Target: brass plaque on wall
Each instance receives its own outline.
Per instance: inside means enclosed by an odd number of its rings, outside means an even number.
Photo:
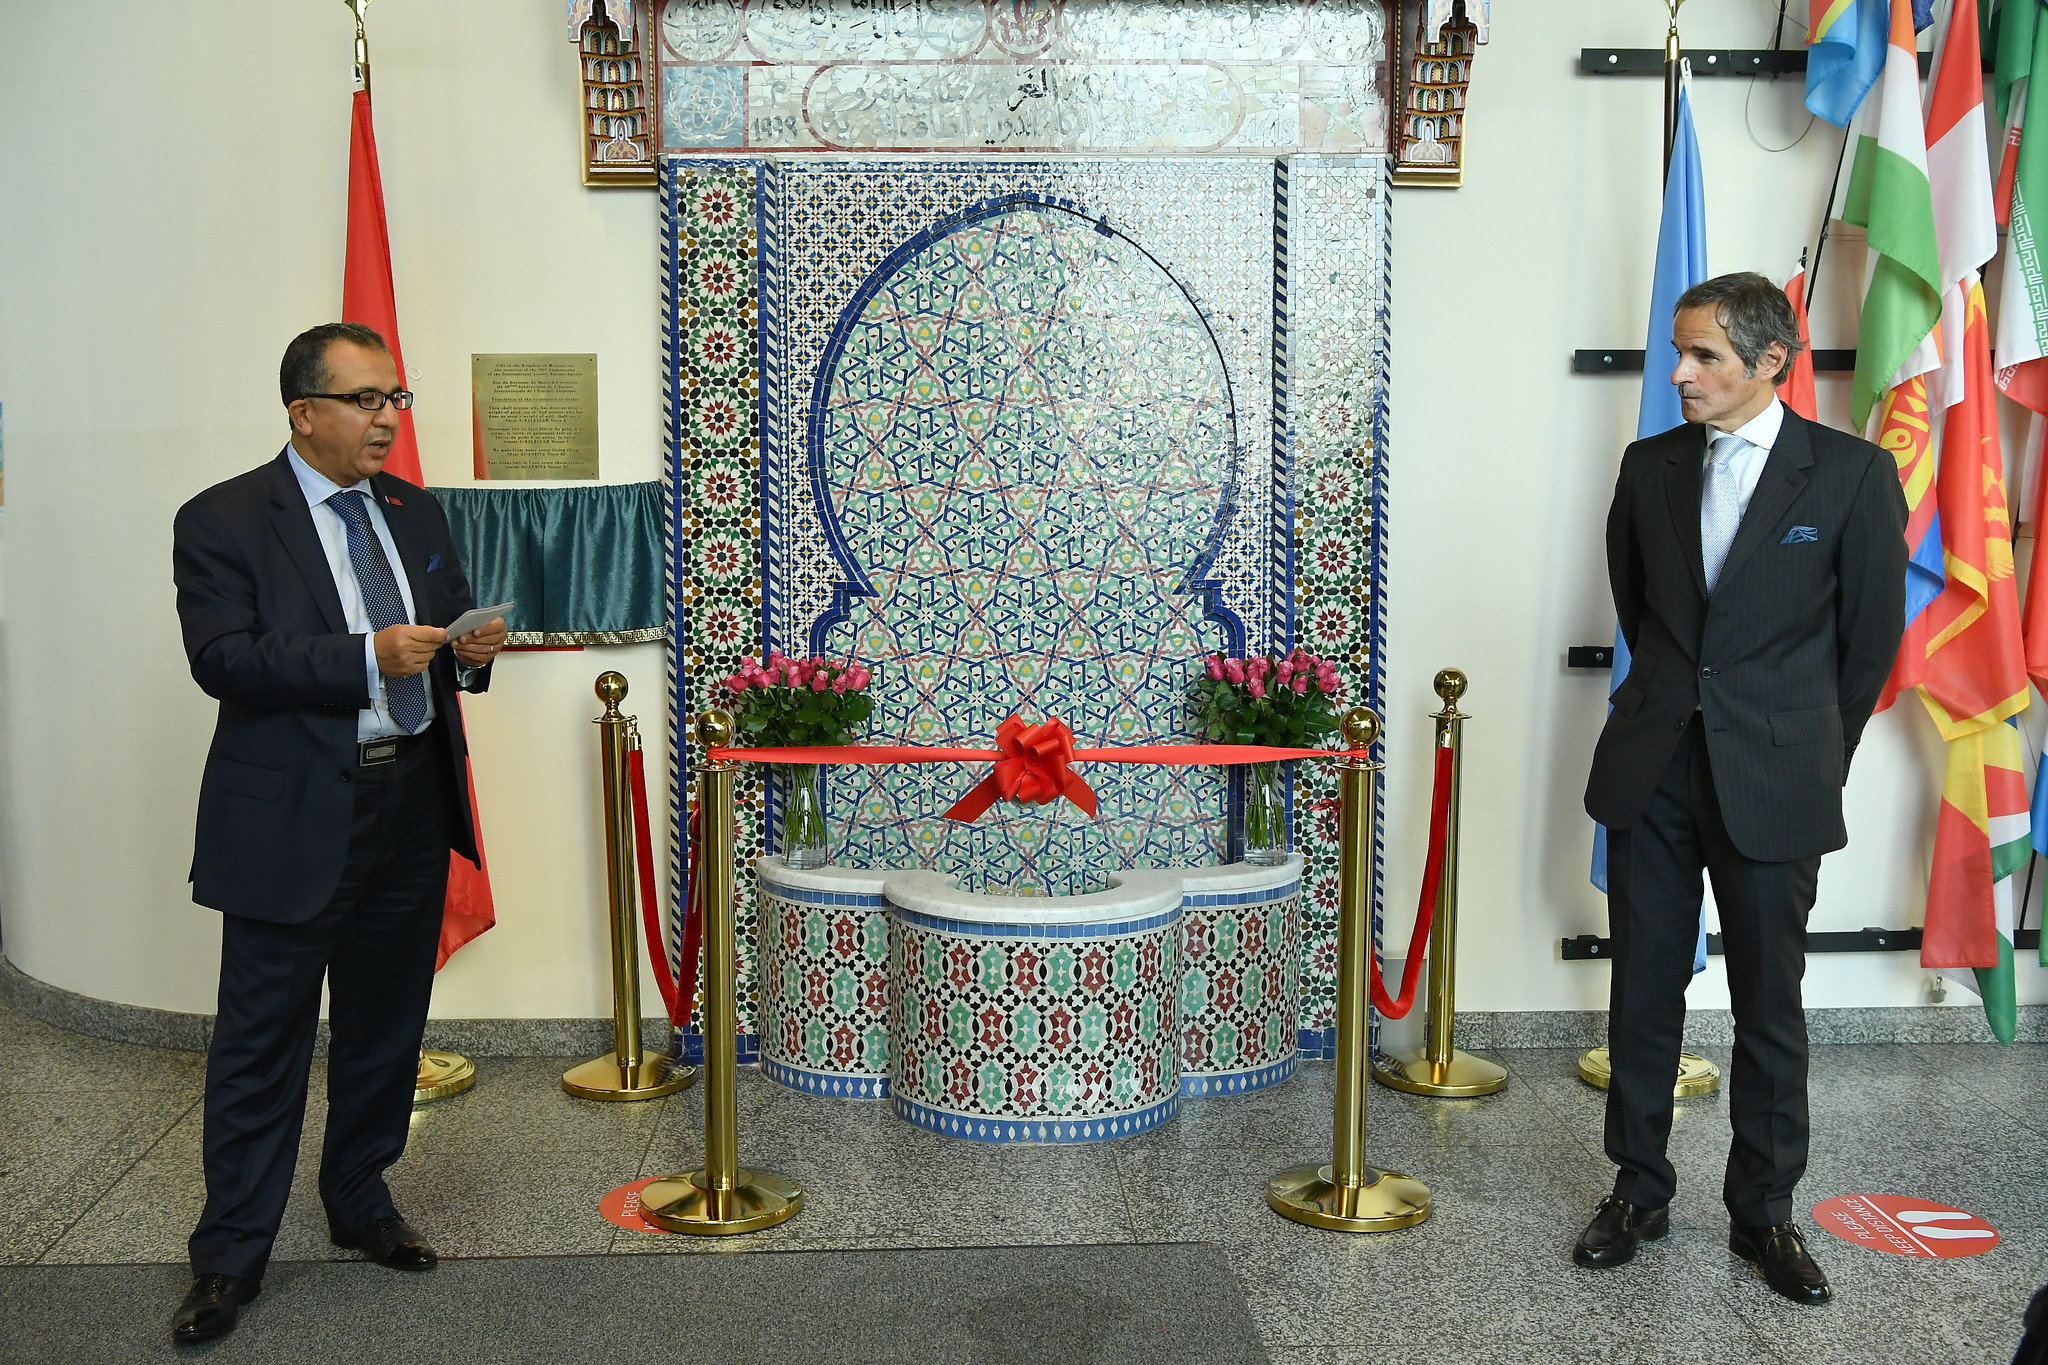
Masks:
[[[599,477],[597,358],[595,354],[472,354],[474,459],[476,479],[591,480]]]

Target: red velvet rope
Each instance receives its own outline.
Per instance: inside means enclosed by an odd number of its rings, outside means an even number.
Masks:
[[[643,751],[635,746],[628,753],[633,828],[635,837],[640,898],[649,955],[653,960],[657,982],[670,1022],[677,1027],[685,1025],[693,1008],[701,939],[701,904],[698,896],[696,814],[692,812],[691,864],[681,950],[681,973],[671,970],[660,913],[660,899],[656,883],[645,776]]]
[[[1437,747],[1428,850],[1418,909],[1398,999],[1387,996],[1381,978],[1377,953],[1369,954],[1371,1004],[1387,1018],[1404,1018],[1413,1008],[1445,859],[1453,749]],[[1011,757],[1002,749],[848,745],[763,748],[719,748],[708,751],[711,760],[804,765],[875,765],[997,760]],[[1231,765],[1323,757],[1368,757],[1366,752],[1246,745],[1152,745],[1070,750],[1072,762],[1142,763],[1178,766]],[[697,815],[691,813],[691,906],[685,944],[685,967],[694,990],[695,964],[694,927],[701,923],[697,898]]]
[[[804,765],[874,765],[997,760],[1005,757],[1003,750],[941,747],[844,745],[831,746],[758,748],[718,748],[708,751],[711,760]],[[1232,765],[1327,757],[1368,757],[1368,752],[1250,745],[1151,745],[1073,750],[1069,758],[1075,762],[1144,763],[1175,766]]]
[[[1450,781],[1455,751],[1440,745],[1436,750],[1434,789],[1432,801],[1428,849],[1418,911],[1405,965],[1399,1000],[1388,998],[1381,980],[1378,953],[1370,953],[1370,992],[1373,1005],[1385,1018],[1402,1019],[1413,1009],[1425,945],[1431,929],[1446,851]]]

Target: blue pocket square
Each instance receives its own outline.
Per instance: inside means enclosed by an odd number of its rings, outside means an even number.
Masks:
[[[426,567],[426,572],[434,572],[444,567],[444,560],[437,554],[430,554]],[[1811,529],[1809,528],[1794,528],[1798,529]]]
[[[1819,539],[1817,528],[1803,525],[1795,525],[1790,528],[1781,540],[1781,544],[1817,543]]]

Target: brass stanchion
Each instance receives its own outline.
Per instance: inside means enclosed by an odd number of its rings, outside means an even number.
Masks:
[[[1367,1029],[1370,979],[1373,791],[1379,764],[1364,758],[1339,758],[1341,809],[1341,859],[1338,945],[1336,1094],[1331,1164],[1295,1167],[1269,1179],[1265,1199],[1282,1217],[1311,1226],[1340,1231],[1390,1231],[1417,1225],[1431,1214],[1431,1194],[1425,1185],[1401,1173],[1374,1169],[1364,1159],[1367,1111]],[[1362,753],[1378,738],[1380,720],[1371,710],[1357,706],[1343,716],[1343,732],[1348,749]]]
[[[1681,1052],[1673,1096],[1678,1099],[1694,1098],[1712,1093],[1718,1088],[1721,1073],[1717,1063],[1696,1054]],[[1602,1046],[1588,1050],[1579,1060],[1578,1069],[1581,1080],[1605,1091],[1611,1084],[1612,1070],[1609,1048]]]
[[[424,1048],[419,1055],[414,1101],[416,1105],[457,1094],[471,1088],[475,1080],[475,1066],[471,1060],[459,1054]]]
[[[1383,1054],[1375,1060],[1374,1073],[1383,1084],[1408,1093],[1439,1097],[1471,1097],[1496,1093],[1504,1087],[1509,1075],[1503,1067],[1459,1050],[1453,1046],[1462,748],[1462,721],[1468,717],[1456,705],[1467,685],[1466,675],[1452,667],[1437,673],[1433,685],[1444,706],[1435,714],[1437,748],[1451,751],[1445,845],[1429,941],[1428,1024],[1425,1047]]]
[[[601,1102],[656,1099],[684,1088],[695,1079],[695,1068],[673,1065],[667,1054],[643,1055],[640,1031],[638,928],[634,913],[635,870],[627,751],[632,719],[621,715],[618,706],[628,693],[627,679],[613,670],[598,677],[595,690],[605,705],[605,714],[594,723],[600,725],[608,856],[607,862],[614,997],[615,1050],[568,1070],[562,1076],[563,1090],[572,1095]],[[650,944],[650,951],[660,951],[660,945]]]
[[[647,1219],[668,1231],[701,1235],[727,1235],[763,1230],[788,1220],[802,1209],[803,1192],[796,1182],[771,1172],[737,1166],[735,1120],[736,1040],[733,780],[736,765],[708,759],[700,769],[700,863],[704,921],[704,968],[705,1160],[703,1168],[657,1180],[641,1191],[641,1209]],[[698,738],[708,750],[729,746],[735,733],[732,717],[724,711],[711,710],[698,721]]]

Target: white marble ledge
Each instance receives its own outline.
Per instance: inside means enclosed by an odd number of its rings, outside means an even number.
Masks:
[[[892,906],[911,912],[948,920],[1033,926],[1112,923],[1155,916],[1180,907],[1187,895],[1262,891],[1287,886],[1301,878],[1303,863],[1298,853],[1276,867],[1241,863],[1204,868],[1172,869],[1125,869],[1108,873],[1109,889],[1077,896],[1049,897],[974,894],[960,890],[953,875],[929,871],[884,872],[884,894]],[[842,881],[836,889],[851,889]]]
[[[882,896],[888,879],[901,875],[889,869],[860,869],[830,865],[818,869],[804,870],[788,868],[779,855],[768,855],[756,859],[753,865],[758,880],[767,885],[830,893]]]

